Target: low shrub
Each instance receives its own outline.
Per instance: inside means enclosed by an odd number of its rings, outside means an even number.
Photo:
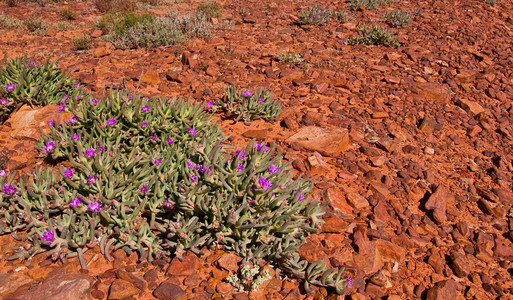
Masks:
[[[72,30],[72,29],[76,28],[74,25],[68,22],[64,21],[60,21],[54,24],[54,28],[55,28],[57,32],[64,31]]]
[[[222,14],[221,13],[221,9],[217,3],[215,2],[207,2],[209,3],[204,3],[198,4],[197,8],[197,12],[202,14],[208,19],[216,18],[220,18]]]
[[[316,4],[301,11],[298,15],[299,20],[302,25],[323,25],[328,23],[332,19],[333,11],[329,9],[322,7]]]
[[[363,44],[368,45],[379,45],[399,47],[399,42],[395,38],[393,34],[387,31],[378,25],[370,27],[363,26],[358,28],[359,35],[350,38],[344,43],[351,45]]]
[[[403,28],[410,24],[412,21],[411,12],[403,11],[399,10],[395,10],[393,11],[387,12],[383,14],[383,17],[385,21],[389,26],[397,28]]]
[[[49,27],[45,21],[40,18],[32,16],[24,20],[23,23],[29,33],[39,35],[44,35],[49,28]]]
[[[0,29],[16,29],[21,27],[22,25],[23,27],[23,22],[18,19],[4,15],[5,14],[0,14]]]
[[[353,10],[357,10],[363,7],[368,10],[375,10],[379,8],[379,6],[383,5],[387,5],[394,2],[397,2],[397,0],[349,0],[348,7]]]
[[[129,11],[134,12],[137,8],[137,1],[135,0],[94,0],[94,4],[95,6],[98,10],[99,11],[103,13],[110,12],[124,12]]]
[[[277,61],[285,63],[289,65],[295,65],[297,66],[304,62],[304,60],[301,56],[300,54],[293,52],[282,52],[278,54],[277,53],[276,59]]]
[[[61,9],[59,12],[59,16],[64,20],[75,20],[76,17],[76,13],[75,12],[68,9]]]
[[[73,39],[73,45],[75,50],[85,50],[90,49],[92,45],[90,37],[84,33],[84,34],[81,35],[74,38]]]

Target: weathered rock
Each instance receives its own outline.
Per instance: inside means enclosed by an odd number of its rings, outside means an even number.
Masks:
[[[456,276],[463,278],[467,276],[470,273],[471,269],[468,263],[468,261],[463,255],[456,252],[455,252],[451,254],[450,259],[450,266]]]
[[[49,133],[49,128],[48,121],[54,121],[56,126],[61,124],[74,115],[70,113],[61,113],[57,111],[59,106],[51,104],[41,108],[39,107],[31,107],[27,105],[22,106],[19,110],[12,114],[5,124],[11,128],[10,136],[14,139],[23,139],[38,140],[41,138],[39,129],[42,129],[45,133]]]
[[[296,142],[306,149],[313,151],[316,151],[326,156],[336,156],[348,148],[349,138],[348,132],[346,129],[334,128],[324,128],[313,126],[308,126],[302,128],[295,134],[286,140],[288,143],[292,143]]]
[[[236,272],[239,268],[239,263],[242,259],[242,258],[232,253],[229,253],[222,256],[222,257],[218,259],[217,264],[222,268],[228,271]]]
[[[19,287],[32,282],[34,280],[33,279],[26,276],[20,275],[22,274],[4,273],[0,273],[0,295],[7,295],[17,290]]]
[[[139,293],[140,291],[138,288],[131,283],[125,280],[119,279],[115,279],[112,283],[110,287],[108,296],[108,300],[122,299],[133,296]]]
[[[466,99],[459,99],[457,102],[458,104],[473,116],[476,116],[481,113],[485,111],[483,107],[476,102]]]
[[[168,276],[169,275],[180,276],[184,276],[196,274],[199,264],[198,258],[194,255],[187,255],[189,256],[184,256],[183,261],[180,261],[177,257],[173,258],[172,262],[167,271]]]
[[[454,201],[454,196],[446,191],[444,187],[440,185],[429,198],[425,204],[426,209],[433,211],[433,218],[437,223],[441,223],[445,222],[446,218],[446,214],[447,204],[450,201]]]
[[[46,299],[61,299],[65,300],[86,299],[91,299],[91,290],[93,281],[93,277],[80,273],[66,273],[54,276],[49,279],[42,282],[39,286],[35,287],[24,293],[13,298],[19,300]]]
[[[363,209],[369,206],[369,204],[367,200],[362,196],[358,193],[348,193],[347,195],[346,193],[346,198],[350,205],[357,209]]]
[[[415,89],[419,95],[435,102],[446,103],[450,100],[452,96],[450,88],[445,84],[436,83],[432,82],[419,82],[414,85]]]
[[[155,290],[154,289],[153,295],[157,298],[161,300],[178,300],[182,296],[186,293],[185,292],[182,288],[177,285],[171,283],[165,282],[158,286]]]
[[[458,287],[456,282],[452,279],[448,279],[450,280],[446,280],[438,282],[430,289],[428,291],[426,295],[426,300],[438,300],[453,299],[457,299],[457,291]]]

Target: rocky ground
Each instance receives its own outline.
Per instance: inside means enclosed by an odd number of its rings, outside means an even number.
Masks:
[[[223,9],[215,36],[207,41],[193,39],[179,46],[149,50],[116,50],[108,43],[99,41],[100,33],[91,26],[101,15],[89,1],[49,4],[44,7],[25,3],[13,8],[0,2],[0,12],[23,19],[36,14],[50,23],[58,21],[57,11],[64,7],[77,12],[76,29],[62,32],[50,29],[43,37],[28,34],[21,30],[0,30],[0,47],[9,58],[25,54],[39,61],[56,59],[90,90],[99,92],[108,87],[138,87],[139,92],[157,95],[192,97],[197,100],[213,100],[222,96],[224,87],[231,82],[242,87],[265,86],[274,89],[274,96],[283,103],[284,110],[276,122],[257,121],[247,125],[219,118],[224,133],[232,135],[230,143],[241,146],[251,139],[277,143],[298,172],[314,179],[315,197],[328,204],[321,233],[312,236],[299,252],[307,260],[324,259],[334,266],[346,266],[347,274],[354,278],[353,286],[347,290],[350,299],[513,299],[513,162],[513,31],[513,3],[501,0],[492,6],[481,0],[400,1],[373,11],[362,9],[352,12],[354,19],[347,22],[332,21],[326,26],[299,26],[297,14],[308,3],[288,0],[276,2],[252,1],[217,1]],[[4,260],[18,243],[8,235],[0,238],[0,294],[6,299],[78,299],[92,297],[98,299],[249,299],[343,299],[322,287],[308,296],[297,281],[274,278],[264,283],[257,292],[238,293],[222,279],[237,269],[238,258],[232,253],[205,250],[206,256],[187,255],[183,262],[173,259],[139,263],[135,254],[129,257],[122,252],[115,252],[110,263],[96,250],[86,252],[89,270],[82,271],[77,260],[54,263],[39,256],[27,267],[21,262]],[[0,127],[1,162],[6,169],[29,171],[40,162],[33,146],[39,126],[56,110],[48,107],[32,114],[22,110]],[[421,10],[407,28],[391,30],[402,45],[397,49],[380,46],[347,46],[340,42],[355,34],[357,23],[382,22],[381,14],[392,9]],[[292,50],[305,58],[306,65],[297,67],[278,62],[275,54]],[[71,39],[84,31],[93,38],[94,49],[74,52]],[[197,6],[198,0],[151,7],[157,14],[172,7],[182,12]],[[321,1],[322,6],[342,11],[347,4],[343,1]]]

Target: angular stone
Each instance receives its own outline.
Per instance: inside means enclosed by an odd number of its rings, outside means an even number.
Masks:
[[[99,58],[109,55],[113,52],[112,49],[110,49],[106,47],[98,47],[100,48],[96,48],[93,52],[94,57]]]
[[[239,268],[239,263],[242,259],[242,258],[234,254],[231,253],[223,255],[221,258],[218,259],[217,264],[222,268],[228,271],[232,271],[234,272],[238,270]]]
[[[324,128],[313,126],[308,126],[302,128],[295,134],[286,140],[289,144],[293,143],[297,143],[306,149],[312,151],[316,151],[326,156],[338,156],[343,151],[347,149],[349,144],[349,137],[347,129],[335,128]]]
[[[447,103],[451,99],[452,95],[451,91],[448,85],[444,84],[437,83],[431,82],[419,82],[414,85],[415,89],[419,95],[433,101],[443,103]]]
[[[471,269],[468,263],[468,260],[461,254],[455,252],[451,254],[450,259],[450,266],[456,276],[463,278],[467,276],[470,273]]]
[[[458,286],[456,282],[452,279],[448,279],[450,280],[446,280],[438,282],[432,288],[428,290],[426,297],[426,300],[438,300],[453,299],[457,299],[457,292]]]
[[[115,279],[112,283],[109,290],[108,300],[122,299],[133,296],[139,293],[140,290],[131,283],[125,280],[119,279]]]
[[[448,202],[454,202],[454,196],[446,191],[444,187],[440,185],[435,191],[429,198],[425,204],[426,209],[433,211],[433,217],[435,221],[439,224],[445,222],[446,218],[446,211]]]
[[[15,297],[15,299],[21,300],[44,299],[60,299],[64,300],[87,299],[91,299],[91,289],[94,278],[88,275],[80,273],[66,273],[54,276],[42,282],[39,286],[35,287],[24,293]]]
[[[369,206],[369,202],[362,196],[358,193],[348,193],[347,195],[346,193],[346,198],[350,205],[357,209],[363,209]]]
[[[196,274],[197,270],[199,266],[199,262],[197,257],[192,255],[187,255],[189,256],[184,256],[183,261],[180,261],[176,256],[172,261],[167,271],[167,275],[182,276],[186,276]]]
[[[34,280],[26,276],[20,274],[8,273],[0,273],[0,295],[6,295],[15,291],[21,286],[29,283],[33,281]]]
[[[154,289],[153,295],[157,298],[161,300],[178,300],[182,296],[186,293],[185,292],[182,288],[177,285],[171,283],[165,282],[158,286],[155,290]]]
[[[476,116],[481,113],[485,111],[483,107],[476,102],[466,99],[459,99],[456,103],[460,106],[472,115],[472,116]]]

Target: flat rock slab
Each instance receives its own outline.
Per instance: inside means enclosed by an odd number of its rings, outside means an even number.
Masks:
[[[308,126],[302,128],[295,134],[286,140],[289,143],[297,143],[307,150],[316,151],[325,156],[337,156],[348,148],[349,140],[348,132],[346,129],[336,128],[323,128],[315,126]]]

